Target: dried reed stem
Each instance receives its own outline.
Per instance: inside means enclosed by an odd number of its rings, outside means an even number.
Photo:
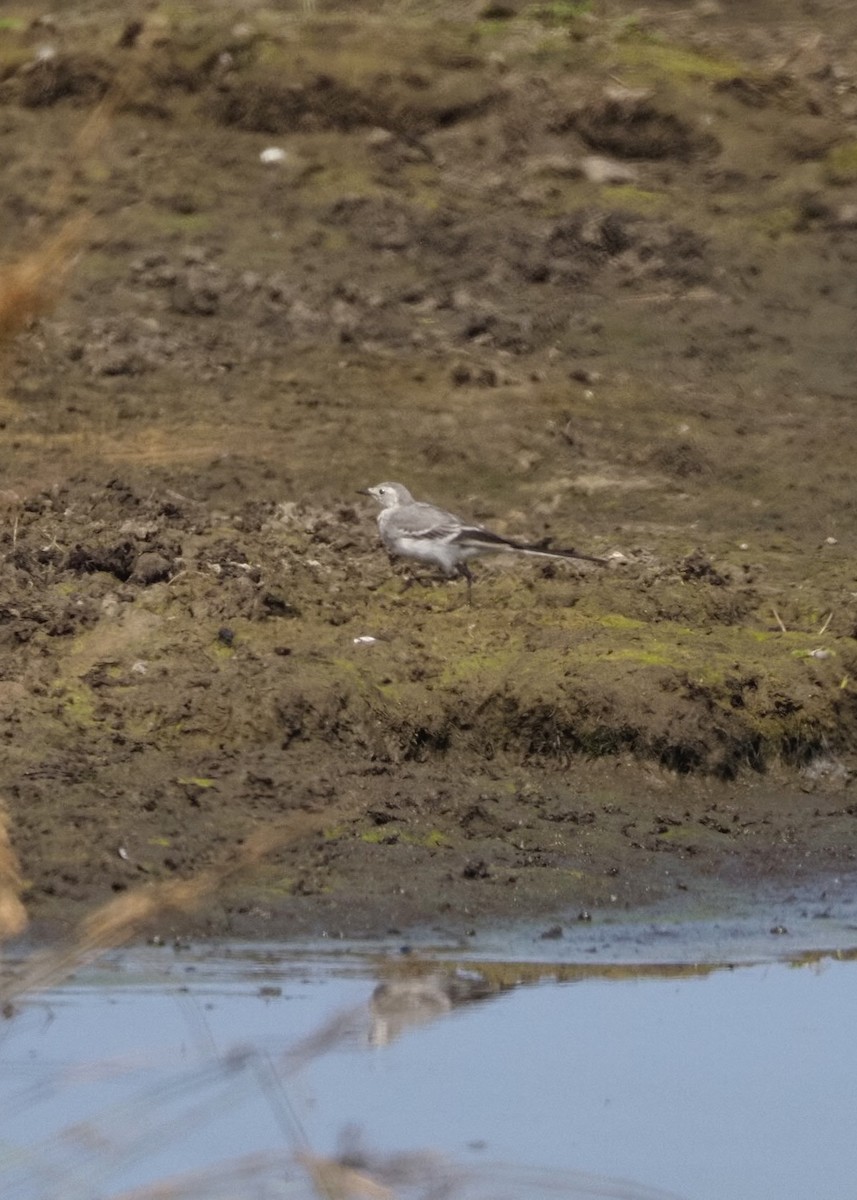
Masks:
[[[251,836],[237,855],[189,880],[146,885],[111,900],[81,921],[70,945],[32,956],[23,970],[15,977],[0,981],[0,1006],[8,1005],[21,996],[55,985],[71,973],[109,949],[119,946],[139,936],[144,928],[169,915],[190,913],[231,878],[253,867],[270,854],[322,827],[322,817],[297,814],[278,830],[265,830]]]

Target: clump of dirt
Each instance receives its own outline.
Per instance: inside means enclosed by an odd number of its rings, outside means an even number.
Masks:
[[[40,271],[30,306],[6,304],[7,365],[0,402],[0,736],[6,749],[0,779],[33,913],[63,921],[70,907],[144,881],[192,874],[295,810],[312,814],[314,832],[221,897],[201,925],[255,935],[292,928],[357,932],[502,913],[633,903],[725,873],[844,869],[853,859],[852,783],[857,745],[853,460],[853,338],[855,19],[850,5],[828,3],[814,43],[797,4],[727,13],[666,10],[629,23],[621,6],[603,3],[595,14],[378,13],[326,4],[312,17],[258,8],[145,15],[91,0],[71,18],[14,17],[0,57],[0,118],[4,131],[3,240],[10,260],[27,244]],[[609,568],[531,560],[479,567],[472,610],[457,585],[408,579],[380,553],[373,517],[355,490],[389,477],[510,535],[607,556]],[[20,264],[6,273],[3,296],[20,295]]]
[[[18,97],[21,104],[29,108],[47,107],[67,99],[82,104],[92,104],[105,96],[114,80],[114,72],[109,65],[97,57],[81,53],[72,55],[55,55],[39,58],[27,65],[20,75]]]
[[[592,149],[612,154],[621,159],[670,160],[685,162],[700,156],[715,157],[721,147],[711,134],[701,134],[675,113],[659,111],[647,98],[620,94],[597,99],[568,117],[567,122],[560,125],[558,129],[573,128]]]

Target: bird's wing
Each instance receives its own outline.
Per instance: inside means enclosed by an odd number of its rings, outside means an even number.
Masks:
[[[418,502],[392,511],[387,528],[401,536],[451,542],[462,528],[462,521],[453,514],[428,503]]]
[[[460,544],[470,544],[477,543],[489,546],[518,548],[516,543],[482,526],[476,525],[460,525],[451,541]]]

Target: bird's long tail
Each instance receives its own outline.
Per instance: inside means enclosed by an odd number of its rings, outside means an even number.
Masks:
[[[515,552],[528,555],[560,559],[576,559],[606,566],[609,560],[570,549],[547,549],[506,538],[491,531],[479,528],[463,528],[453,540],[464,546],[468,545],[485,553],[496,552]]]
[[[603,566],[608,565],[608,560],[602,557],[594,556],[571,549],[553,550],[549,551],[517,543],[509,543],[510,548],[520,553],[528,555],[552,558],[580,560]]]

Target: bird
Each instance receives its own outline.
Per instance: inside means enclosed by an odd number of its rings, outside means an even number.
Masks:
[[[482,555],[501,553],[511,553],[555,559],[575,559],[607,566],[606,559],[569,550],[547,550],[502,536],[476,523],[468,521],[431,503],[415,500],[406,486],[397,482],[384,482],[358,491],[375,499],[381,505],[377,520],[382,542],[391,556],[408,558],[440,568],[448,579],[462,578],[467,582],[467,604],[472,603],[473,576],[468,565],[469,560]]]

